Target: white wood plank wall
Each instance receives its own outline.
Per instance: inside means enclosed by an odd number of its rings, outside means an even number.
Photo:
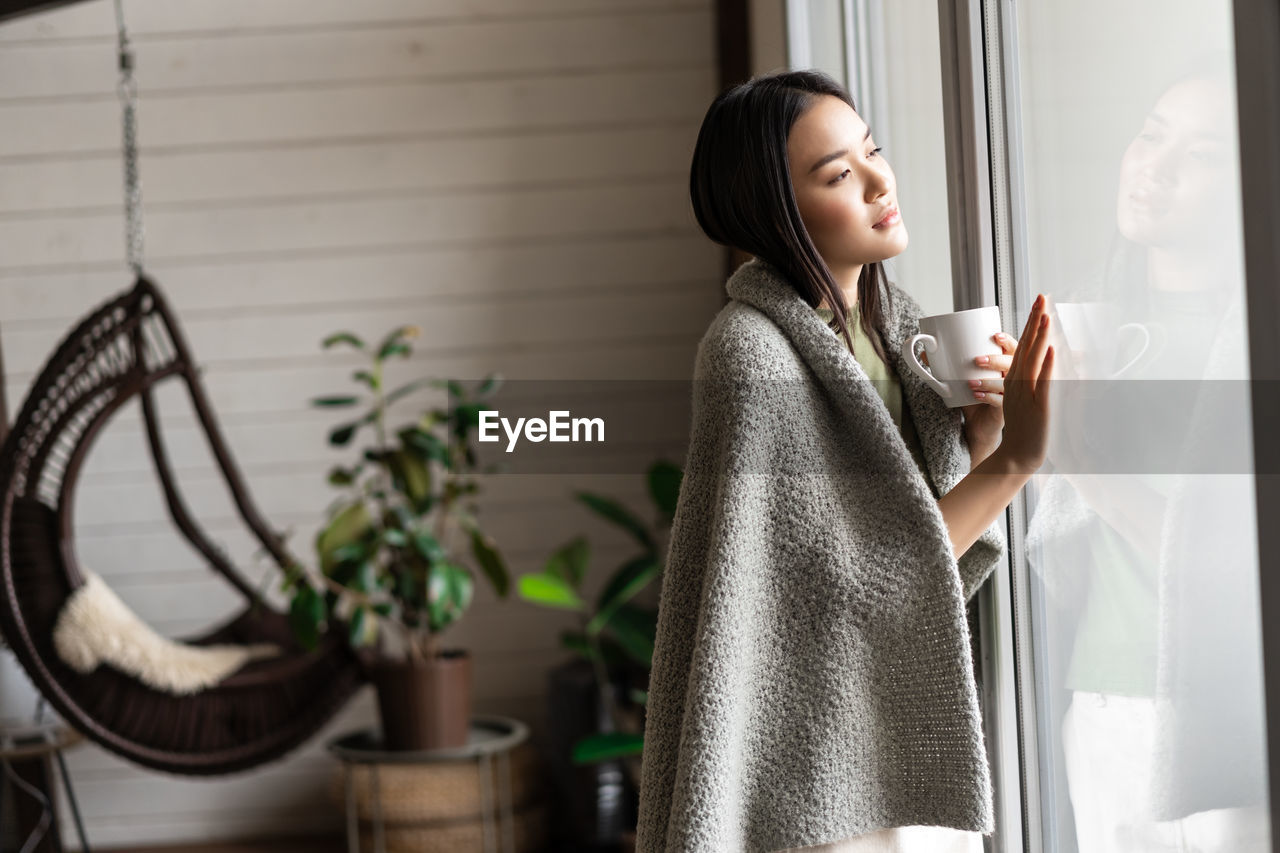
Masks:
[[[125,12],[136,50],[147,264],[181,316],[232,447],[263,510],[304,554],[332,494],[323,473],[347,455],[327,448],[324,433],[336,419],[307,405],[314,394],[347,390],[354,356],[320,351],[321,337],[343,327],[373,337],[404,321],[423,327],[414,361],[395,365],[395,379],[421,375],[476,379],[495,369],[510,378],[688,378],[697,340],[720,305],[721,251],[699,233],[687,200],[687,170],[698,123],[715,90],[712,0],[125,0]],[[108,0],[91,1],[0,25],[0,319],[10,408],[16,413],[37,370],[76,317],[131,283],[124,264],[119,105],[116,94],[113,7]],[[69,761],[93,845],[122,846],[293,833],[339,825],[327,793],[333,764],[321,746],[326,736],[373,720],[373,697],[367,688],[321,736],[280,764],[218,781],[190,781],[142,770],[87,745],[72,752]],[[77,505],[80,554],[150,623],[171,637],[193,632],[233,610],[237,601],[172,531],[152,472],[134,406],[103,434],[83,478]],[[554,546],[581,532],[595,545],[592,593],[631,550],[628,541],[569,498],[572,487],[596,488],[647,510],[642,480],[637,477],[511,477],[490,481],[481,514],[518,574],[537,569]],[[496,597],[478,584],[476,604],[449,638],[476,656],[476,711],[518,715],[543,736],[546,670],[566,659],[555,637],[573,618]],[[174,460],[195,512],[253,577],[264,577],[179,388],[161,394]]]

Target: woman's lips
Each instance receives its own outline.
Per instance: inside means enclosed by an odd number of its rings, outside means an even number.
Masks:
[[[1128,197],[1132,205],[1146,209],[1157,209],[1169,206],[1167,196],[1158,193],[1154,193],[1144,187],[1139,187],[1131,192]]]
[[[873,228],[881,228],[893,226],[900,222],[900,216],[898,208],[894,207],[885,217],[874,225]]]

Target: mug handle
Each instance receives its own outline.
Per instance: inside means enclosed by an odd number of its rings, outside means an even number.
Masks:
[[[926,352],[931,353],[936,352],[938,345],[936,339],[931,335],[922,333],[911,336],[902,346],[901,353],[908,367],[917,374],[944,399],[951,399],[951,389],[934,377],[919,361],[914,351],[914,347],[917,342],[923,342]]]
[[[1136,329],[1141,335],[1143,342],[1138,352],[1123,366],[1118,370],[1111,374],[1110,378],[1118,378],[1136,365],[1148,349],[1150,342],[1150,333],[1142,323],[1133,322],[1121,325],[1117,331],[1117,337],[1131,329]]]

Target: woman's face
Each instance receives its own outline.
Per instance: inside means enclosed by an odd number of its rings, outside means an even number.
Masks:
[[[886,224],[878,224],[897,208],[896,181],[888,162],[879,154],[866,124],[847,103],[832,95],[821,95],[794,123],[788,137],[789,170],[801,217],[815,246],[834,273],[895,256],[907,248],[908,236],[900,215],[891,216]]]
[[[1221,86],[1204,79],[1184,81],[1170,88],[1154,105],[1137,137],[1129,144],[1120,164],[1117,199],[1117,227],[1126,238],[1142,245],[1204,252],[1224,234],[1239,233],[1229,228],[1239,202],[1234,160],[1230,155],[1228,131],[1231,120]]]

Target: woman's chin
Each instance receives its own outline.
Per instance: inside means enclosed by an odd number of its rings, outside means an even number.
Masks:
[[[895,233],[892,235],[886,235],[886,240],[891,236],[892,240],[885,249],[884,256],[879,260],[885,260],[896,256],[902,253],[907,248],[909,241],[909,237],[904,224],[900,224],[894,228]]]

